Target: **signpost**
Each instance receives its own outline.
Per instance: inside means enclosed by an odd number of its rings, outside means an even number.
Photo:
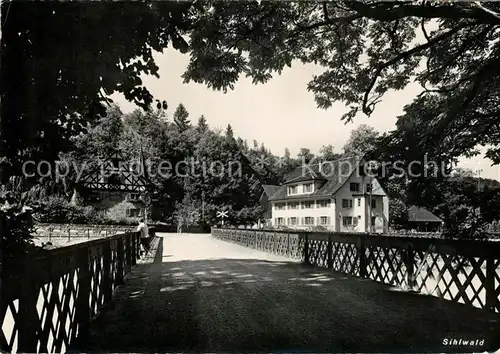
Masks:
[[[217,217],[220,217],[222,221],[222,226],[224,226],[224,218],[228,216],[228,212],[226,211],[218,211],[217,213]]]

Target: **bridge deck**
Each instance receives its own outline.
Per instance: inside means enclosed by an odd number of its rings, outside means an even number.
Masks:
[[[100,352],[174,352],[179,351],[220,352],[293,351],[299,350],[320,352],[329,351],[406,351],[452,351],[484,351],[492,333],[500,333],[498,315],[486,315],[483,311],[432,297],[403,292],[372,281],[359,279],[324,269],[312,268],[287,259],[210,238],[210,235],[163,234],[163,264],[138,265],[128,278],[125,285],[117,290],[116,299],[93,324],[91,336],[85,351]],[[457,347],[442,345],[445,337],[467,340],[486,339],[485,346]]]

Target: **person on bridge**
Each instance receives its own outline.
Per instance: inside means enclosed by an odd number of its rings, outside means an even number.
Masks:
[[[143,221],[145,220],[141,218],[138,225],[137,232],[140,232],[140,237],[142,252],[148,253],[149,249],[149,241],[148,243],[149,237],[149,232],[147,224]]]

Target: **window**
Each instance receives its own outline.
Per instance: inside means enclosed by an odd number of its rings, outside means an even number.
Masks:
[[[313,189],[311,188],[313,187],[312,183],[307,183],[309,184],[304,184],[303,187],[303,192],[306,193],[311,193]]]
[[[343,226],[351,226],[353,223],[353,218],[350,216],[344,216],[342,219],[343,222]]]
[[[288,189],[288,194],[290,195],[297,194],[297,186],[289,186]]]
[[[305,217],[304,222],[305,220],[305,225],[314,225],[314,218],[312,217]]]
[[[330,200],[324,199],[326,200],[318,200],[317,203],[317,207],[320,208],[329,208],[331,203]]]
[[[375,209],[376,207],[376,200],[371,200],[371,208]]]
[[[276,203],[275,206],[275,210],[285,210],[285,208],[286,204],[284,203]]]
[[[353,203],[352,199],[342,199],[342,207],[345,208],[352,208],[353,204]]]
[[[359,192],[360,190],[360,184],[358,183],[350,183],[350,191],[353,192]]]
[[[297,217],[291,217],[290,220],[290,225],[297,225]]]
[[[120,160],[118,159],[113,159],[111,160],[112,164],[113,168],[114,168],[118,169],[120,166]]]
[[[139,217],[140,215],[140,209],[134,208],[130,208],[128,209],[127,210],[127,217]]]
[[[361,206],[361,198],[357,198],[358,203],[358,207]]]
[[[371,225],[374,226],[375,226],[375,223],[376,217],[372,216],[374,217],[371,217]]]
[[[328,225],[329,223],[329,217],[325,216],[321,216],[320,219],[320,224],[323,225]]]
[[[298,209],[298,202],[290,202],[292,203],[288,203],[288,209]]]
[[[310,209],[314,207],[314,201],[305,201],[300,205],[302,205],[302,209]]]
[[[371,184],[367,184],[366,187],[366,192],[369,193],[371,192],[371,189],[372,185]]]
[[[284,218],[280,217],[279,218],[275,218],[275,224],[279,226],[284,225]]]

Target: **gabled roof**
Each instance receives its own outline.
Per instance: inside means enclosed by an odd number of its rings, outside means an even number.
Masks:
[[[152,183],[143,175],[133,170],[131,165],[126,161],[120,150],[115,150],[104,159],[96,166],[83,174],[77,183],[83,187],[93,189],[99,189],[125,191],[145,191],[147,186]],[[123,182],[112,184],[100,181],[102,176],[121,175],[123,180]],[[113,170],[111,162],[112,160],[117,160],[120,162],[118,170]],[[146,167],[141,164],[141,168]],[[104,173],[111,173],[102,175]]]
[[[442,220],[438,217],[428,210],[424,208],[416,206],[411,206],[408,210],[408,220],[411,222],[442,222]]]
[[[268,197],[269,198],[273,196],[280,187],[281,186],[269,185],[263,185],[264,192]]]
[[[295,199],[299,198],[324,197],[330,196],[336,192],[351,176],[355,171],[359,171],[363,159],[359,157],[353,157],[332,161],[302,166],[298,168],[286,176],[286,181],[284,185],[280,187],[270,199],[271,200]],[[287,196],[287,186],[288,184],[308,180],[318,180],[326,182],[320,188],[311,194],[301,195]]]

